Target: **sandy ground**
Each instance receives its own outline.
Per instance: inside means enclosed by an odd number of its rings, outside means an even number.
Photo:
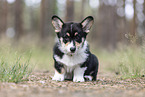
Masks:
[[[61,82],[52,81],[51,78],[53,74],[48,72],[35,72],[30,76],[29,81],[23,82],[17,84],[13,83],[0,83],[0,97],[145,97],[145,77],[133,79],[127,79],[123,80],[119,78],[117,78],[117,76],[113,74],[109,74],[99,73],[97,82],[89,82],[79,83],[75,83],[71,81],[67,81]]]

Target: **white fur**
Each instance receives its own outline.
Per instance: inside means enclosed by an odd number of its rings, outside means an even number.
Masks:
[[[64,79],[65,73],[62,74],[58,73],[55,69],[55,73],[53,78],[51,79],[53,80],[60,81],[64,81]]]
[[[80,49],[75,53],[74,52],[73,56],[70,56],[66,54],[62,56],[64,57],[60,58],[59,56],[55,55],[54,54],[54,58],[56,59],[56,61],[61,63],[69,67],[73,67],[77,65],[79,65],[84,62],[85,62],[88,56],[89,55],[85,53],[85,51],[87,48],[87,42],[85,41],[84,47]]]
[[[62,81],[65,79],[65,75],[67,75],[67,73],[72,73],[74,70],[74,76],[73,81],[76,82],[82,82],[86,81],[84,79],[84,73],[86,69],[86,67],[82,68],[81,69],[80,65],[85,62],[88,56],[89,55],[85,53],[85,52],[87,48],[87,41],[85,41],[84,44],[83,48],[82,46],[81,48],[82,44],[75,53],[71,56],[67,54],[64,54],[62,58],[58,57],[60,56],[54,55],[55,60],[60,63],[64,65],[65,70],[66,70],[64,74],[59,74],[56,70],[55,72],[55,76],[54,74],[53,80]],[[60,47],[60,50],[64,52],[64,47]],[[73,46],[72,45],[72,42],[71,42],[69,47]]]
[[[72,40],[70,44],[68,44],[67,48],[66,46],[67,52],[71,53],[70,48],[73,47],[74,47],[73,42]]]
[[[84,82],[85,81],[84,78],[84,73],[87,68],[87,67],[80,68],[82,67],[78,66],[74,69],[74,75],[73,82]]]
[[[67,73],[71,73],[76,67],[77,66],[71,66],[73,67],[67,66],[65,65],[64,67]]]
[[[88,79],[90,81],[92,81],[92,76],[87,75],[83,76]]]

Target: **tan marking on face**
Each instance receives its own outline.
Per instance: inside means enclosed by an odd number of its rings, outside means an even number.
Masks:
[[[70,42],[68,42],[64,45],[67,46],[68,46],[69,43],[70,45]]]
[[[69,36],[71,35],[69,33],[65,33]]]
[[[65,46],[69,46],[67,45],[71,43],[69,42],[66,43],[66,45],[63,41],[63,38],[60,38],[61,44],[65,44]]]
[[[78,33],[79,32],[75,32],[75,37]]]
[[[78,47],[82,44],[81,43],[75,42],[77,48]]]
[[[80,47],[84,41],[84,38],[82,38],[82,42],[81,43],[75,42],[76,47]]]

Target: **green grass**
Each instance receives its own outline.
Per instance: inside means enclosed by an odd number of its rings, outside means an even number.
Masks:
[[[7,63],[7,60],[6,60],[2,58],[0,60],[0,81],[5,82],[14,82],[16,83],[21,82],[27,80],[29,76],[32,71],[32,68],[29,67],[29,60],[30,58],[24,63],[21,62],[21,57],[17,58],[19,59],[15,59],[17,60],[12,64]]]
[[[23,45],[13,46],[4,44],[0,44],[0,81],[5,82],[13,82],[17,83],[28,79],[29,76],[32,71],[47,71],[45,70],[54,71],[52,70],[53,66],[52,49],[53,48],[40,46],[39,47],[35,45],[36,46],[30,45]],[[31,61],[30,59],[31,57]]]
[[[115,69],[121,74],[123,78],[133,78],[140,77],[145,74],[145,49],[142,45],[142,47],[141,47],[132,46],[128,47],[118,50],[115,55],[116,57],[115,61],[116,60],[117,60],[116,63]]]
[[[121,46],[117,49],[112,51],[107,50],[103,50],[97,51],[92,49],[93,53],[98,56],[99,61],[100,65],[99,67],[99,71],[102,72],[106,73],[111,72],[118,75],[119,73],[119,78],[121,75],[121,78],[135,78],[140,77],[145,75],[145,46],[140,46],[130,45],[128,46]]]
[[[34,64],[33,66],[31,62],[30,64],[30,59],[32,55],[31,56],[31,51],[23,50],[25,51],[21,50],[20,50],[11,46],[7,45],[1,45],[0,48],[0,81],[3,82],[12,82],[16,83],[21,82],[27,80],[34,67]]]
[[[5,82],[15,82],[15,83],[23,81],[27,79],[32,71],[33,68],[33,71],[49,71],[47,70],[51,71],[53,66],[52,51],[52,47],[51,49],[48,47],[29,46],[25,46],[23,45],[15,47],[14,46],[6,45],[1,44],[0,49],[0,81]],[[31,61],[30,59],[31,57]],[[35,65],[35,69],[34,67]]]

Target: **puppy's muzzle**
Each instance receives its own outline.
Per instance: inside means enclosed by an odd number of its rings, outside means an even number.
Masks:
[[[70,50],[73,54],[76,50],[76,47],[71,47]]]

